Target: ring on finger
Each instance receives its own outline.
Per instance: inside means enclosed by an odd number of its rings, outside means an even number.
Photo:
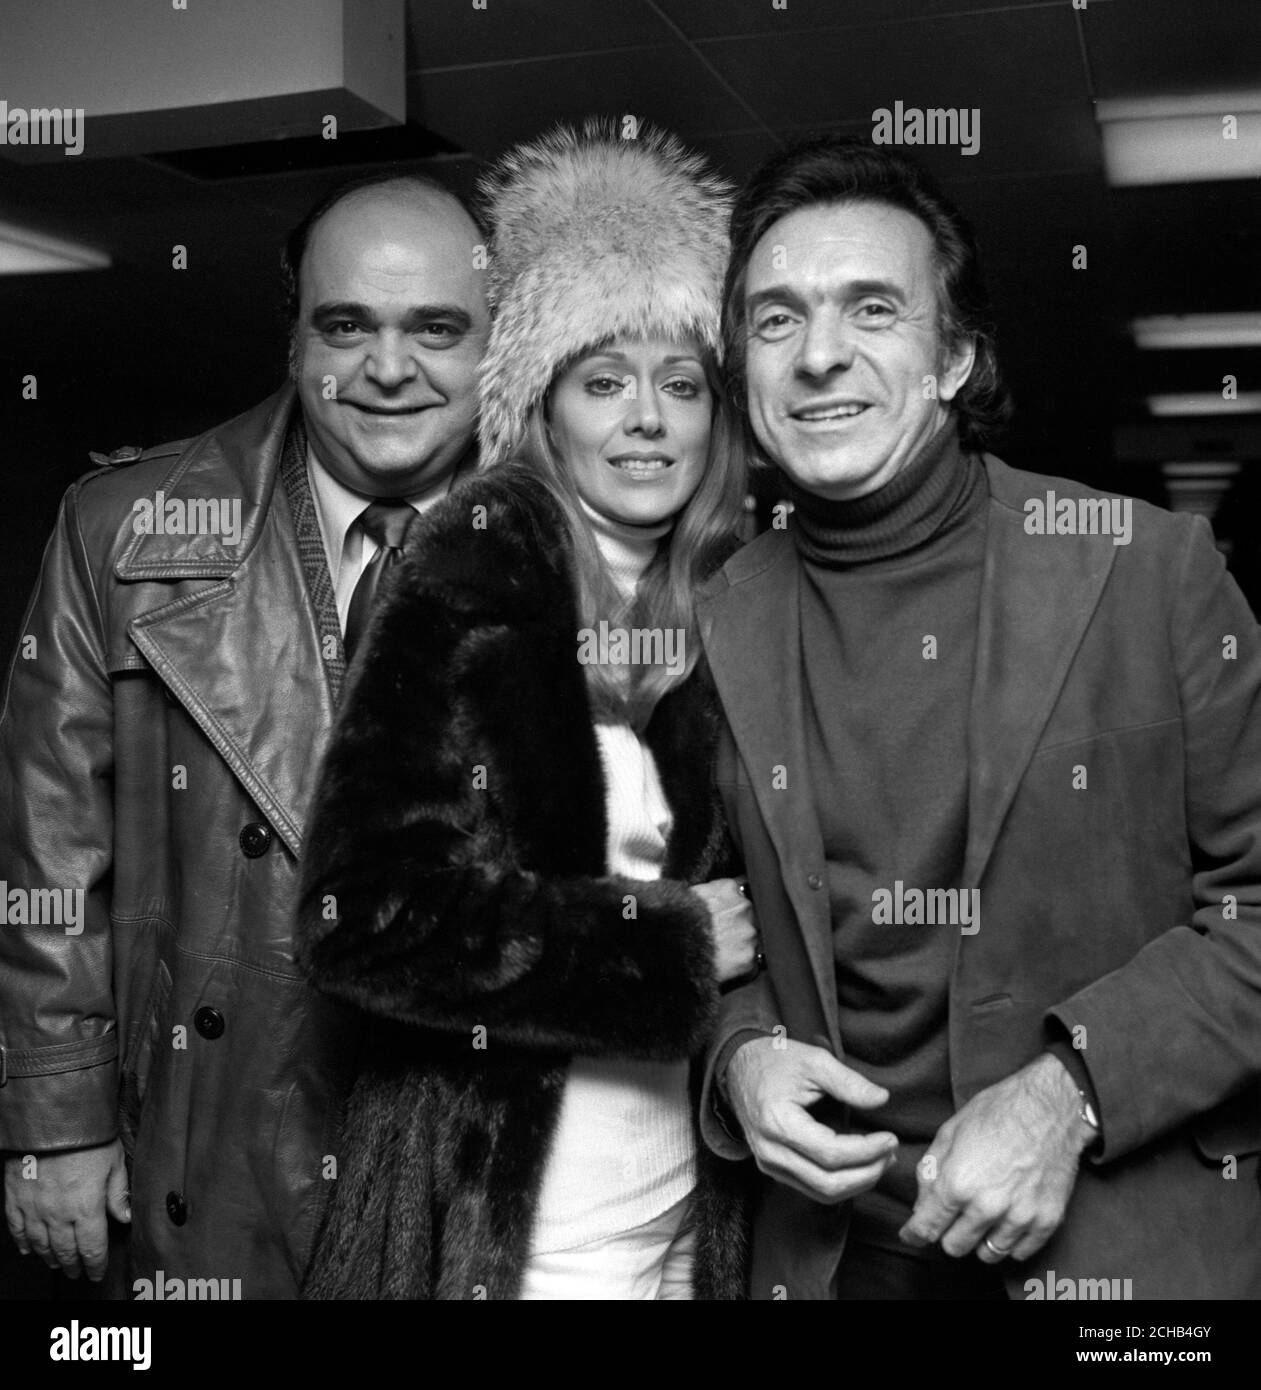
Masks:
[[[1013,1247],[997,1247],[988,1236],[983,1239],[984,1246],[998,1259],[1002,1259],[1009,1255]]]

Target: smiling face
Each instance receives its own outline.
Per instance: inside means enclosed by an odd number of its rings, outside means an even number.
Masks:
[[[886,204],[859,202],[811,206],[786,215],[768,229],[752,252],[744,288],[747,390],[751,423],[762,449],[804,489],[835,500],[864,496],[889,482],[941,428],[950,427],[948,406],[972,369],[973,346],[946,355],[940,341],[931,234],[918,217]]]
[[[550,430],[557,449],[572,474],[579,495],[592,509],[613,520],[633,524],[652,525],[680,512],[700,485],[706,466],[714,403],[697,342],[618,339],[572,362],[557,378],[550,395]]]
[[[315,224],[300,270],[299,318],[295,339],[295,374],[311,446],[320,462],[347,487],[371,496],[401,496],[423,492],[447,479],[472,440],[476,419],[476,370],[485,347],[489,323],[482,271],[475,269],[478,229],[453,199],[409,186],[388,185],[348,196]]]

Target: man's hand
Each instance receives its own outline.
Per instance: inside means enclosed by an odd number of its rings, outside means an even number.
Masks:
[[[917,1169],[919,1194],[914,1210],[899,1236],[910,1245],[923,1246],[939,1241],[947,1255],[962,1256],[975,1249],[982,1262],[994,1264],[1009,1255],[1018,1261],[1029,1257],[1042,1247],[1062,1222],[1076,1180],[1080,1155],[1096,1133],[1080,1116],[1080,1097],[1069,1071],[1052,1054],[1044,1054],[1022,1070],[977,1094],[941,1127]]]
[[[92,1283],[104,1278],[108,1252],[107,1212],[120,1222],[131,1221],[123,1145],[117,1140],[101,1146],[36,1155],[36,1177],[23,1177],[27,1156],[12,1154],[5,1159],[5,1213],[8,1227],[21,1254],[37,1253],[51,1269],[62,1268],[73,1279],[84,1271]]]
[[[826,1049],[786,1040],[757,1037],[739,1047],[729,1061],[725,1085],[731,1105],[760,1171],[818,1202],[836,1204],[874,1186],[892,1161],[897,1149],[897,1139],[887,1131],[861,1135],[839,1134],[807,1113],[807,1108],[827,1095],[856,1108],[875,1108],[888,1102],[888,1092],[842,1064]]]

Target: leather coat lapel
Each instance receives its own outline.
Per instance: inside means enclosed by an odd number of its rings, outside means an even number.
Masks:
[[[298,854],[320,754],[333,717],[332,698],[321,657],[320,634],[307,588],[287,502],[276,478],[294,393],[288,387],[258,410],[199,440],[177,460],[163,486],[166,497],[240,496],[242,520],[241,537],[233,544],[221,536],[138,536],[115,565],[119,579],[219,579],[203,588],[186,587],[181,596],[137,616],[128,627],[134,641],[159,676],[197,722],[290,850]]]
[[[1008,811],[1049,718],[1112,567],[1116,549],[1108,538],[1088,535],[1026,535],[1024,501],[1045,495],[1045,479],[1013,470],[995,458],[985,456],[991,495],[969,727],[969,824],[963,883],[968,888],[979,886]]]
[[[831,925],[823,848],[806,754],[802,710],[798,573],[795,551],[787,532],[769,532],[741,551],[724,567],[729,586],[701,599],[698,609],[705,650],[735,743],[751,781],[754,797],[781,865],[784,886],[804,938],[824,1014],[834,1038],[838,1031]],[[823,877],[820,889],[808,886],[811,875]]]

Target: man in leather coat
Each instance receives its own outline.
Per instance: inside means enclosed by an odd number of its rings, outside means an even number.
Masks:
[[[348,1015],[310,990],[292,962],[289,916],[309,799],[345,672],[344,630],[360,580],[394,554],[361,516],[374,499],[423,510],[472,465],[476,372],[489,330],[477,225],[454,196],[418,177],[370,179],[340,190],[309,214],[287,247],[293,317],[290,383],[257,407],[195,439],[120,454],[73,485],[64,498],[9,674],[0,727],[0,866],[6,923],[0,927],[0,1149],[5,1150],[6,1221],[19,1249],[99,1281],[107,1262],[107,1215],[131,1224],[130,1275],[140,1296],[196,1280],[239,1280],[243,1298],[294,1297],[335,1168],[338,1111],[355,1041]]]

